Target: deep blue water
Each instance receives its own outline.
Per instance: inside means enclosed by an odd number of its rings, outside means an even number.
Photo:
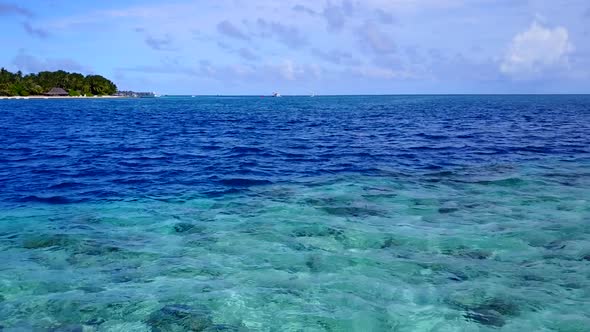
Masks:
[[[394,174],[412,176],[471,167],[528,162],[544,164],[548,160],[579,160],[588,158],[590,142],[590,96],[384,96],[380,97],[359,97],[275,98],[243,97],[119,100],[55,100],[3,101],[0,105],[0,164],[0,179],[4,188],[0,193],[2,202],[35,202],[60,203],[184,195],[219,194],[256,185],[305,180],[310,177],[350,173],[372,175]]]
[[[505,330],[586,331],[590,321],[590,127],[590,96],[358,96],[262,98],[258,97],[221,97],[79,100],[0,100],[0,331],[85,329],[91,331],[181,331],[185,330],[316,331],[470,331]]]

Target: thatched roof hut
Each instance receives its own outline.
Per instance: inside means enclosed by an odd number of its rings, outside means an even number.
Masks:
[[[62,88],[53,87],[49,92],[48,92],[43,95],[50,96],[68,96],[69,94],[67,91]]]

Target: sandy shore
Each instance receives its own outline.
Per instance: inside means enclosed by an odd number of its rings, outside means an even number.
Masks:
[[[125,98],[129,98],[131,97],[119,96],[95,96],[91,97],[77,96],[26,96],[0,96],[0,99],[106,99]]]

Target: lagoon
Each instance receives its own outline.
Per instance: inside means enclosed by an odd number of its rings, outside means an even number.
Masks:
[[[454,96],[409,96],[218,97],[135,99],[1,100],[0,111],[0,325],[7,331],[82,329],[96,331],[444,331],[583,331],[590,323],[590,224],[590,95]]]

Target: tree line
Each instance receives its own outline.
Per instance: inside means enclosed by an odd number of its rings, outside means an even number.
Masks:
[[[85,76],[79,73],[70,73],[62,70],[50,72],[51,71],[43,71],[36,74],[33,73],[25,75],[20,71],[13,73],[1,67],[0,72],[0,96],[19,96],[42,95],[55,87],[62,88],[67,91],[72,96],[77,96],[84,95],[88,96],[97,95],[111,95],[117,92],[117,87],[113,82],[100,75],[89,75]]]

